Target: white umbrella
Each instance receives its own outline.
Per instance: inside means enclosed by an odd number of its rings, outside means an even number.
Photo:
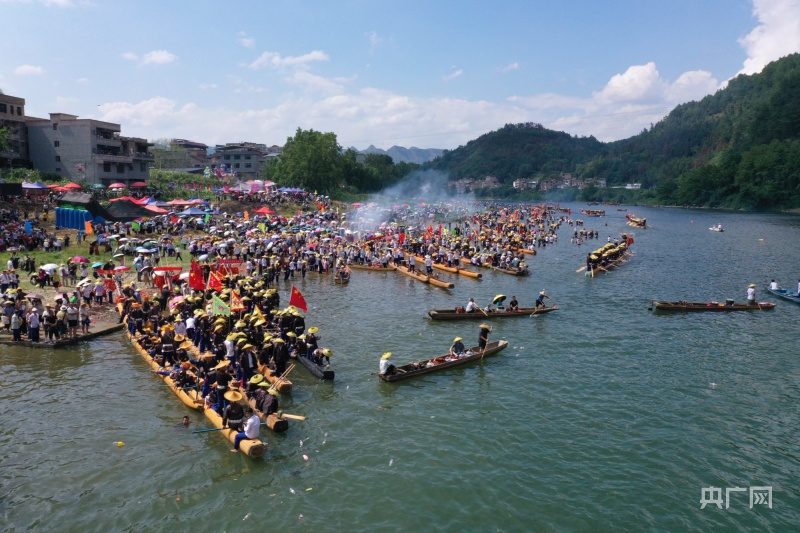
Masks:
[[[55,269],[59,268],[59,265],[54,263],[49,263],[51,264],[46,264],[40,267],[41,268],[46,270]]]
[[[204,261],[208,259],[208,254],[204,254],[198,257],[199,261]]]

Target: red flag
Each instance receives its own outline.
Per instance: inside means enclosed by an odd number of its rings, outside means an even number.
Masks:
[[[173,225],[174,224],[178,223],[179,220],[178,217],[174,216],[171,216],[170,221]]]
[[[405,238],[405,234],[403,233],[401,233],[399,237],[399,243],[402,244],[404,243]]]
[[[224,287],[219,277],[213,272],[211,272],[208,280],[207,289],[219,291],[223,290]]]
[[[291,295],[289,302],[289,304],[302,310],[307,313],[307,304],[303,296],[298,289],[294,286],[292,286]]]
[[[191,263],[189,279],[189,285],[191,289],[198,290],[205,290],[206,284],[204,280],[203,272],[201,266],[197,262],[192,259]]]

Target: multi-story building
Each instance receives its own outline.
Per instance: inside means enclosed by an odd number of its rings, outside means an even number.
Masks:
[[[121,127],[117,124],[91,119],[80,119],[76,116],[63,113],[51,113],[49,119],[26,117],[30,157],[34,167],[39,170],[56,173],[70,180],[107,185],[117,182],[129,184],[138,181],[146,181],[149,175],[149,168],[154,159],[148,151],[150,145],[146,139],[120,136]]]
[[[170,145],[182,148],[186,151],[188,158],[187,167],[203,168],[208,165],[209,162],[207,150],[209,148],[205,144],[184,139],[173,139],[170,141]]]
[[[266,146],[253,143],[230,143],[223,145],[217,145],[215,148],[214,158],[218,167],[223,165],[227,172],[234,172],[240,181],[259,179],[261,167],[265,161]]]
[[[25,99],[7,95],[0,92],[0,128],[6,128],[9,134],[9,145],[0,148],[0,168],[7,168],[30,167],[27,134],[25,126]]]

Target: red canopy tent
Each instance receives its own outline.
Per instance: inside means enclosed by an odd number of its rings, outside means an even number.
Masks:
[[[147,183],[139,181],[133,183],[132,184],[131,182],[130,187],[135,188],[147,187],[148,186]]]
[[[83,188],[79,185],[75,183],[68,183],[68,184],[63,186],[64,188],[69,189],[79,189]]]
[[[127,185],[122,183],[115,183],[108,186],[109,189],[120,189],[127,188]]]
[[[253,211],[253,213],[259,214],[270,215],[274,215],[275,213],[274,211],[265,206],[257,210]]]

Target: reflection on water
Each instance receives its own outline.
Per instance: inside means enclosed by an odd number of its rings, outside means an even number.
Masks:
[[[0,423],[0,512],[6,529],[160,530],[179,522],[222,531],[267,522],[295,529],[338,530],[367,529],[570,530],[629,529],[631,524],[662,530],[751,529],[785,531],[800,521],[795,449],[800,427],[795,407],[800,397],[795,340],[800,307],[781,302],[773,312],[659,316],[647,311],[650,299],[742,300],[747,283],[763,286],[772,277],[789,286],[796,278],[797,217],[638,208],[627,211],[646,217],[653,229],[635,230],[634,257],[617,271],[591,278],[575,273],[594,244],[570,247],[566,231],[558,245],[544,249],[530,261],[534,276],[523,279],[485,271],[483,281],[454,277],[455,288],[447,292],[400,275],[355,271],[348,287],[335,287],[330,278],[312,275],[294,281],[311,306],[306,324],[319,326],[323,345],[334,349],[335,383],[320,382],[299,365],[291,375],[296,390],[281,397],[281,409],[308,417],[283,434],[264,433],[270,447],[264,461],[227,453],[230,443],[215,433],[194,434],[176,426],[187,413],[195,430],[209,427],[201,414],[187,411],[119,334],[63,351],[3,349]],[[549,315],[494,321],[493,339],[507,338],[510,347],[482,363],[395,384],[382,383],[375,375],[381,353],[392,350],[396,364],[444,354],[455,335],[477,340],[477,323],[426,321],[426,309],[463,306],[470,296],[483,303],[498,294],[516,295],[522,306],[530,305],[543,288],[562,309]],[[729,510],[699,509],[700,487],[747,486],[754,483],[775,487],[773,510],[751,509],[737,499]],[[626,229],[622,212],[608,211],[609,217],[585,222],[604,237]],[[707,231],[722,222],[725,233]]]

